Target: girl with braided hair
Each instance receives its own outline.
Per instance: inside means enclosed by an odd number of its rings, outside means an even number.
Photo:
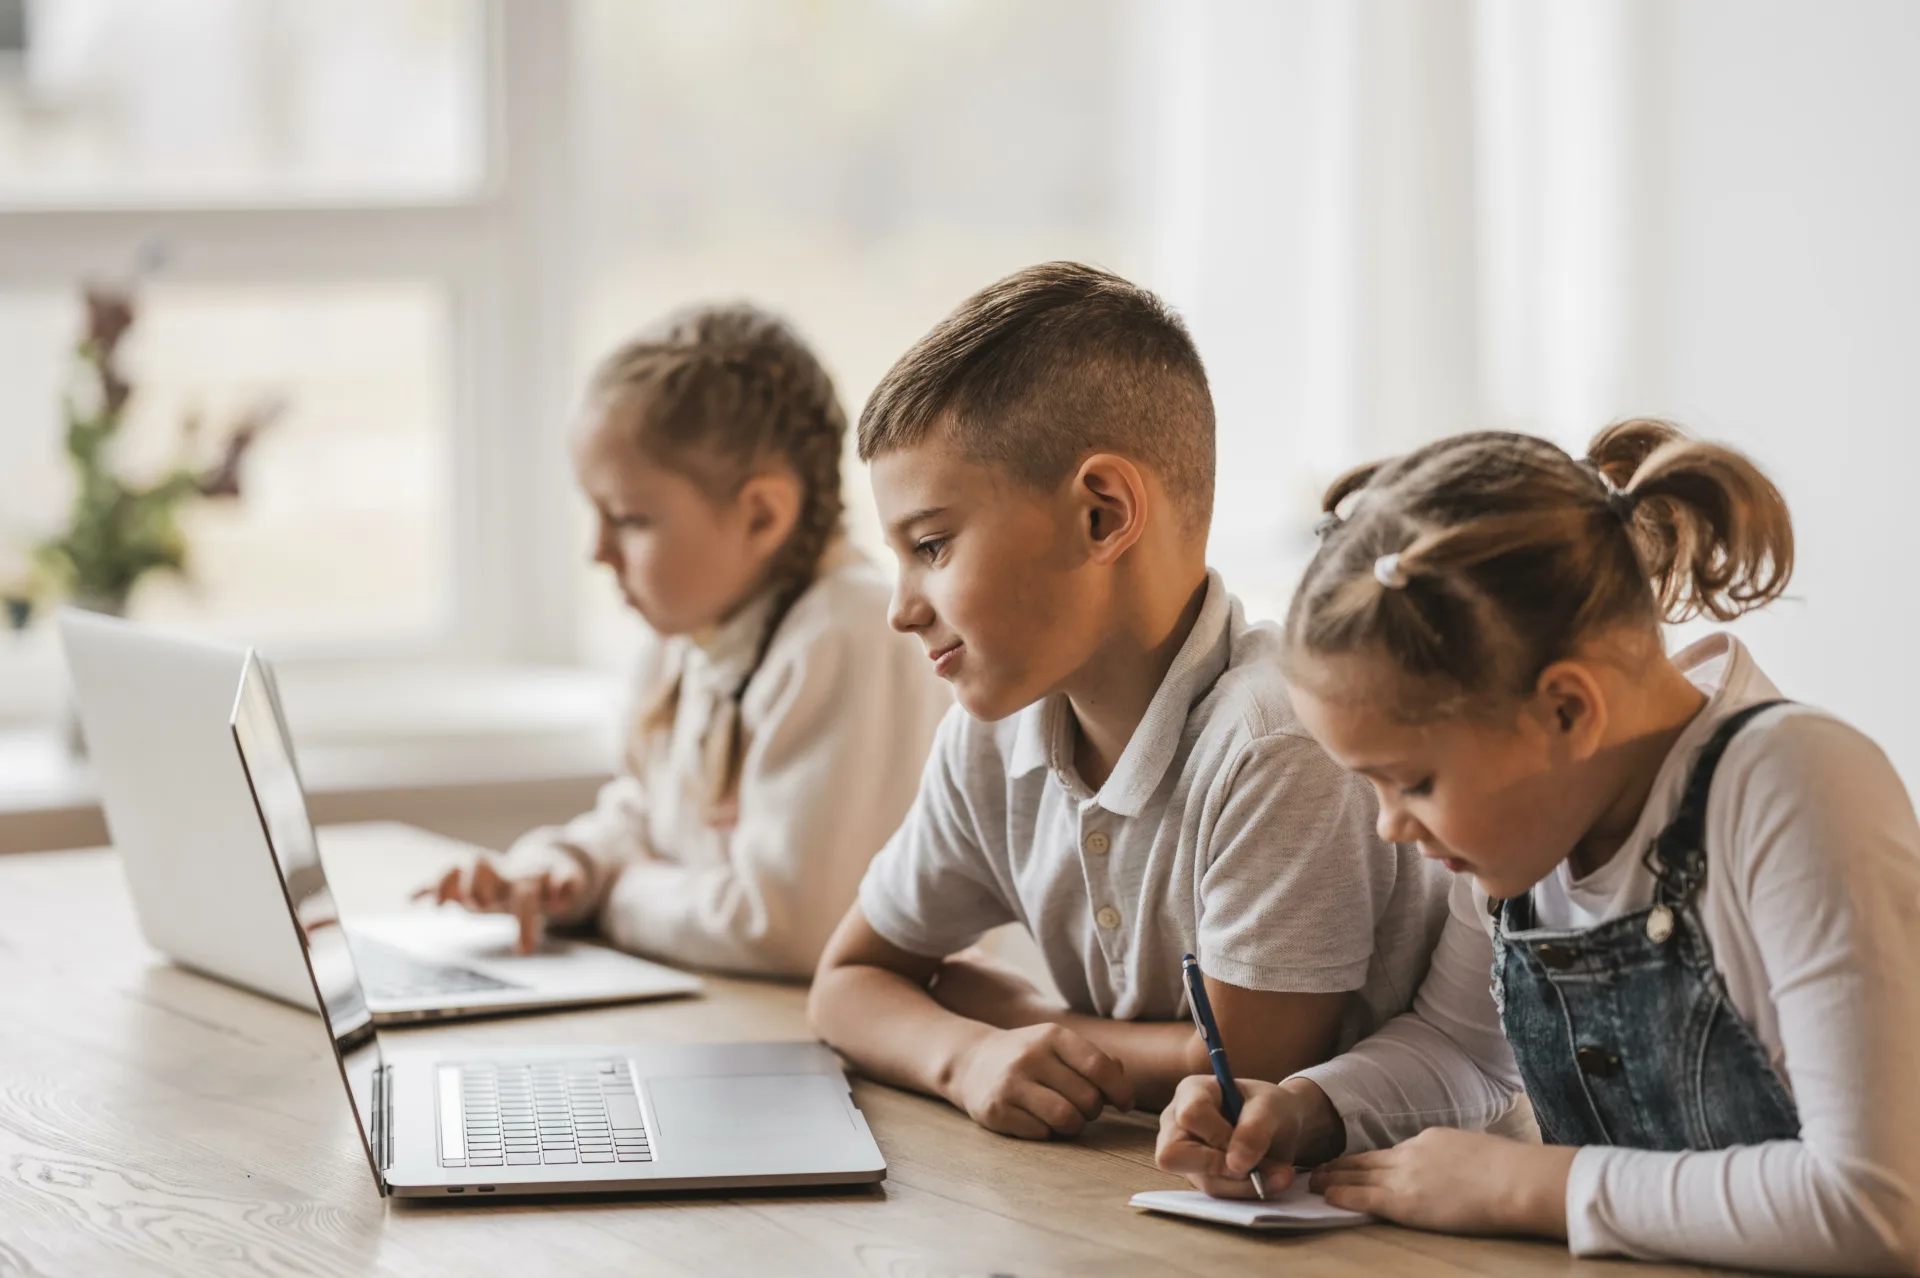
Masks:
[[[745,304],[689,309],[607,356],[592,377],[573,451],[578,481],[597,512],[595,560],[611,569],[626,600],[655,633],[639,669],[640,704],[621,773],[602,790],[594,810],[565,825],[531,831],[503,858],[450,869],[428,892],[439,900],[518,916],[523,950],[533,948],[543,923],[597,924],[612,944],[652,958],[737,972],[804,978],[854,895],[867,863],[908,812],[936,726],[952,700],[911,637],[892,632],[886,617],[892,582],[847,543],[842,524],[841,467],[846,420],[829,376],[801,339],[781,321]]]
[[[1343,1055],[1276,1084],[1250,1082],[1238,1127],[1226,1123],[1213,1079],[1188,1078],[1163,1117],[1159,1161],[1217,1194],[1243,1194],[1251,1168],[1284,1186],[1302,1163],[1330,1202],[1429,1229],[1564,1237],[1573,1251],[1816,1272],[1916,1273],[1920,1252],[1920,826],[1896,772],[1871,740],[1831,714],[1785,701],[1740,642],[1719,633],[1668,656],[1659,625],[1699,615],[1725,621],[1780,597],[1793,566],[1793,533],[1781,494],[1747,457],[1641,419],[1603,430],[1581,462],[1540,438],[1489,433],[1458,436],[1350,474],[1327,493],[1322,545],[1293,598],[1283,647],[1300,719],[1334,758],[1375,785],[1383,839],[1412,843],[1456,873],[1449,920],[1413,1007]],[[1489,1135],[1525,1092],[1545,1144]]]

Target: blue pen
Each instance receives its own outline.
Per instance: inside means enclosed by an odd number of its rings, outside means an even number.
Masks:
[[[1182,961],[1183,977],[1187,987],[1190,1009],[1197,1029],[1207,1047],[1212,1067],[1221,1090],[1223,1114],[1229,1123],[1237,1125],[1241,1114],[1243,1102],[1232,1073],[1205,987],[1203,976],[1194,954],[1185,954]],[[1257,1168],[1249,1172],[1249,1179],[1258,1198],[1265,1201],[1266,1193],[1262,1177]]]

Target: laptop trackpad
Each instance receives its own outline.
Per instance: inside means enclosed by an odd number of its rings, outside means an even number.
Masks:
[[[819,1074],[704,1076],[657,1077],[646,1080],[662,1141],[712,1149],[719,1145],[756,1148],[797,1148],[843,1141],[852,1125],[842,1080]]]

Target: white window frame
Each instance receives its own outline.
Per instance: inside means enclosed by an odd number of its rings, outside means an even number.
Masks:
[[[451,200],[294,205],[270,201],[193,208],[126,204],[0,210],[0,289],[67,289],[125,268],[141,245],[157,239],[168,247],[166,282],[188,284],[321,284],[344,281],[425,280],[441,284],[450,300],[451,515],[450,590],[441,630],[422,642],[276,651],[282,663],[317,665],[438,660],[508,664],[569,664],[578,658],[577,574],[569,570],[581,554],[562,439],[574,389],[571,340],[576,294],[569,201],[573,187],[572,0],[483,0],[485,174],[475,193]],[[0,647],[0,722],[45,707],[45,690],[20,687],[29,674]]]

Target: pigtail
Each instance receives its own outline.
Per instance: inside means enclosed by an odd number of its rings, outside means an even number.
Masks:
[[[1337,516],[1343,503],[1353,494],[1366,487],[1381,469],[1382,463],[1374,462],[1352,468],[1334,480],[1323,495],[1321,508],[1324,514]]]
[[[1784,592],[1793,568],[1794,540],[1787,504],[1778,489],[1753,461],[1732,448],[1689,438],[1668,423],[1642,419],[1611,426],[1595,439],[1588,455],[1631,502],[1630,531],[1663,617],[1677,623],[1703,614],[1724,622],[1770,603]]]
[[[692,477],[717,498],[733,495],[756,466],[775,461],[792,469],[802,488],[802,503],[793,528],[768,566],[759,590],[771,596],[753,660],[702,742],[704,790],[710,814],[717,817],[738,787],[746,746],[739,705],[788,612],[814,581],[825,552],[841,531],[844,511],[840,472],[847,421],[829,375],[800,337],[780,320],[745,304],[697,307],[668,318],[657,330],[623,346],[604,359],[590,381],[589,398],[600,404],[631,398],[637,443],[656,459]],[[666,677],[636,724],[639,735],[672,729],[681,684],[677,671]]]

